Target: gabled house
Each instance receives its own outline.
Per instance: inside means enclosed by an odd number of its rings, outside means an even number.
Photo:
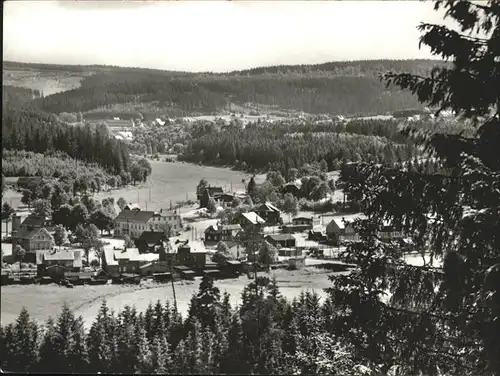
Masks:
[[[208,207],[208,203],[210,199],[210,198],[214,198],[214,196],[218,196],[224,193],[222,187],[213,187],[209,186],[204,189],[204,191],[198,194],[197,198],[200,204],[200,208],[204,208]]]
[[[173,260],[173,264],[185,266],[193,269],[202,270],[206,267],[206,249],[204,243],[201,241],[196,241],[182,240],[178,238],[170,238],[168,248],[164,255],[160,255],[160,260],[167,260],[165,261]]]
[[[243,228],[238,224],[232,224],[222,225],[218,224],[214,225],[208,227],[205,231],[205,241],[209,242],[230,241],[235,239],[237,233]]]
[[[114,232],[115,236],[120,237],[128,235],[133,239],[139,238],[144,231],[159,232],[163,232],[166,224],[168,224],[174,232],[178,231],[182,229],[182,220],[180,214],[176,211],[164,211],[163,209],[158,212],[137,210],[122,210],[114,220],[115,225]]]
[[[155,213],[151,221],[151,231],[162,231],[162,225],[166,223],[166,224],[170,225],[171,228],[174,233],[182,230],[183,225],[181,216],[177,210],[168,210],[160,209],[160,211]]]
[[[389,221],[384,220],[381,226],[380,225],[380,229],[377,233],[377,237],[378,236],[382,239],[390,240],[393,239],[401,239],[403,236],[401,229],[391,224],[391,222]]]
[[[236,221],[242,228],[246,232],[256,232],[256,233],[260,232],[262,228],[266,221],[257,214],[258,213],[252,212],[248,212],[246,213],[241,213],[236,217]]]
[[[36,228],[47,228],[50,232],[50,228],[53,227],[52,219],[49,217],[37,216],[33,214],[29,214],[23,221],[21,216],[15,214],[12,218],[12,231],[17,231],[21,228],[31,229]]]
[[[309,226],[307,227],[312,230],[314,221],[313,217],[310,217],[300,216],[292,219],[292,224],[296,226],[301,225]]]
[[[326,241],[327,239],[326,233],[323,230],[319,229],[310,229],[308,233],[308,240],[317,241]]]
[[[326,232],[328,240],[337,245],[344,241],[359,241],[360,237],[356,232],[351,222],[343,219],[345,218],[333,218],[326,228]]]
[[[48,231],[48,230],[42,227],[34,227],[30,226],[22,227],[17,231],[12,231],[12,249],[15,249],[16,245],[20,245],[26,252],[25,258],[25,262],[35,262],[36,256],[36,251],[43,250],[51,250],[54,248],[55,244],[53,236]]]
[[[140,211],[141,209],[139,205],[138,204],[128,203],[124,208],[123,210],[133,210]]]
[[[140,254],[138,248],[130,248],[122,250],[105,250],[103,253],[103,258],[102,262],[103,268],[110,276],[117,276],[123,274],[140,274],[141,267],[150,263],[157,262],[160,258],[159,254],[148,253]]]
[[[79,272],[82,267],[82,252],[79,250],[72,250],[68,251],[59,251],[55,252],[49,251],[36,251],[36,261],[38,273],[40,275],[51,275],[57,279],[61,278],[67,272]]]
[[[276,247],[281,248],[294,248],[296,245],[296,239],[293,235],[289,234],[272,234],[274,235],[269,235],[265,237],[265,240]]]
[[[155,213],[151,211],[131,210],[122,210],[114,220],[114,236],[121,237],[128,235],[131,239],[135,239],[139,237],[143,232],[149,230],[149,224]]]
[[[166,239],[164,232],[144,231],[140,236],[135,242],[136,247],[138,248],[140,253],[159,253],[159,247],[161,247]]]
[[[274,225],[280,223],[281,216],[281,212],[280,211],[277,207],[272,204],[268,202],[266,202],[258,207],[256,211],[256,212],[259,216],[265,220],[266,224],[270,225]]]

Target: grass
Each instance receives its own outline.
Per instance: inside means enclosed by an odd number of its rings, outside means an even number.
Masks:
[[[1,294],[1,324],[5,325],[15,320],[24,306],[36,321],[44,322],[48,317],[56,317],[65,301],[77,314],[82,316],[88,329],[94,319],[103,300],[106,299],[109,308],[118,311],[126,305],[135,305],[139,311],[145,310],[150,301],[154,304],[157,300],[164,302],[168,300],[172,303],[172,291],[171,284],[157,284],[147,280],[138,286],[109,285],[93,286],[76,286],[70,289],[56,285],[19,285],[3,286]],[[308,268],[294,271],[277,270],[270,273],[259,273],[271,277],[275,275],[282,294],[289,299],[298,296],[301,291],[314,289],[322,297],[327,296],[323,289],[331,286],[327,276],[327,272],[320,270]],[[175,284],[178,308],[182,314],[186,314],[191,296],[199,289],[200,278],[193,281],[180,281]],[[241,294],[245,286],[252,281],[245,276],[239,278],[215,281],[222,294],[226,290],[231,296],[231,301],[233,305],[239,304]]]
[[[70,90],[79,87],[82,79],[89,74],[81,72],[51,71],[39,71],[27,69],[3,69],[3,84],[14,86],[40,90],[46,96],[60,92]]]
[[[197,200],[196,195],[196,187],[201,179],[206,179],[210,185],[220,186],[224,189],[230,190],[232,184],[233,191],[243,191],[245,187],[241,180],[244,179],[249,180],[251,176],[242,172],[232,170],[225,168],[201,166],[187,163],[177,163],[157,161],[150,161],[152,168],[152,173],[147,182],[141,185],[133,186],[110,192],[101,192],[96,197],[100,199],[111,196],[115,197],[115,202],[120,196],[129,202],[136,203],[145,211],[147,202],[147,210],[156,210],[169,208],[171,202],[173,206],[177,201],[188,200]]]

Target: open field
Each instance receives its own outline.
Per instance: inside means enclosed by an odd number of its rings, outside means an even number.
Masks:
[[[44,321],[50,316],[55,316],[60,312],[62,305],[65,302],[84,318],[86,326],[89,327],[97,313],[103,299],[106,299],[108,306],[113,310],[117,311],[127,305],[135,305],[139,311],[145,310],[150,301],[154,304],[158,300],[164,302],[168,300],[172,303],[172,291],[171,284],[158,284],[151,282],[144,282],[138,286],[107,285],[99,286],[76,286],[70,289],[56,285],[19,285],[3,286],[1,296],[1,324],[4,325],[15,320],[24,305],[35,320]],[[323,298],[327,295],[323,289],[332,286],[327,277],[330,273],[317,269],[306,269],[295,271],[276,270],[270,273],[270,277],[275,275],[282,294],[287,298],[292,299],[299,295],[301,291],[314,290]],[[199,289],[200,277],[193,281],[181,281],[175,283],[178,308],[182,314],[186,314],[191,296]],[[241,276],[241,278],[215,281],[222,294],[226,290],[231,296],[232,305],[240,304],[240,296],[245,286],[252,281],[245,276]]]
[[[105,197],[114,196],[116,201],[121,196],[129,202],[139,204],[143,210],[146,209],[146,201],[148,210],[154,210],[165,209],[170,206],[171,201],[173,205],[178,201],[189,199],[196,200],[196,186],[202,178],[206,179],[210,185],[221,186],[225,189],[229,190],[232,184],[233,191],[244,191],[245,187],[241,179],[249,180],[251,176],[242,172],[232,170],[227,168],[200,166],[195,164],[177,162],[173,163],[172,162],[150,161],[152,168],[152,173],[147,182],[141,185],[133,186],[109,192],[102,192],[97,195],[97,198],[101,199]],[[264,179],[263,175],[256,179],[258,183]]]
[[[40,71],[29,69],[16,70],[8,69],[4,69],[2,74],[3,78],[3,85],[8,85],[33,89],[42,91],[45,96],[73,89],[79,87],[82,79],[89,74],[82,72],[48,71]]]

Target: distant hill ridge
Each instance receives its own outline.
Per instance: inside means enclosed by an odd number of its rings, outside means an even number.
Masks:
[[[376,115],[407,108],[422,108],[414,95],[393,87],[387,88],[378,76],[389,71],[427,75],[434,66],[445,64],[438,60],[362,60],[334,62],[310,65],[286,65],[256,68],[225,73],[196,73],[167,71],[154,69],[91,65],[65,65],[21,63],[6,61],[3,66],[5,70],[51,71],[93,73],[81,80],[81,87],[33,100],[30,105],[51,113],[102,111],[112,113],[118,107],[153,116],[157,114],[213,114],[228,109],[232,103],[240,106],[255,105],[258,111],[266,111],[270,108],[318,113],[353,115]]]

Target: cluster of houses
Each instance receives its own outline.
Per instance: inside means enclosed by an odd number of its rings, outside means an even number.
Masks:
[[[108,278],[114,279],[125,278],[136,280],[142,277],[151,277],[161,279],[171,278],[175,274],[187,278],[208,273],[237,275],[241,270],[244,261],[252,262],[251,255],[245,255],[245,234],[252,234],[275,246],[279,250],[275,261],[284,261],[296,267],[304,265],[306,255],[312,253],[320,256],[327,247],[338,247],[346,242],[360,240],[351,221],[341,218],[333,218],[323,227],[321,217],[296,216],[289,224],[282,225],[281,212],[277,207],[267,201],[250,212],[240,213],[228,224],[217,223],[205,229],[203,240],[190,240],[179,237],[183,224],[180,213],[174,210],[148,211],[129,203],[114,220],[114,237],[130,236],[136,247],[119,249],[105,248],[101,256],[102,269]],[[86,275],[81,250],[54,251],[54,239],[51,233],[53,226],[50,219],[31,215],[22,222],[20,216],[14,215],[12,221],[12,244],[13,250],[18,243],[26,252],[23,262],[36,263],[38,275],[44,276],[51,275],[52,279],[70,275],[79,275],[92,281],[100,280],[94,275]],[[229,206],[239,194],[223,192],[222,188],[209,186],[198,197],[201,207],[206,207],[212,198],[222,206]],[[235,259],[229,262],[225,270],[210,261],[207,254],[214,250],[221,241],[226,243]],[[384,224],[377,234],[384,239],[402,238],[402,233],[388,223]],[[298,187],[290,183],[284,188],[292,192]],[[168,226],[176,236],[169,237],[165,230]]]

